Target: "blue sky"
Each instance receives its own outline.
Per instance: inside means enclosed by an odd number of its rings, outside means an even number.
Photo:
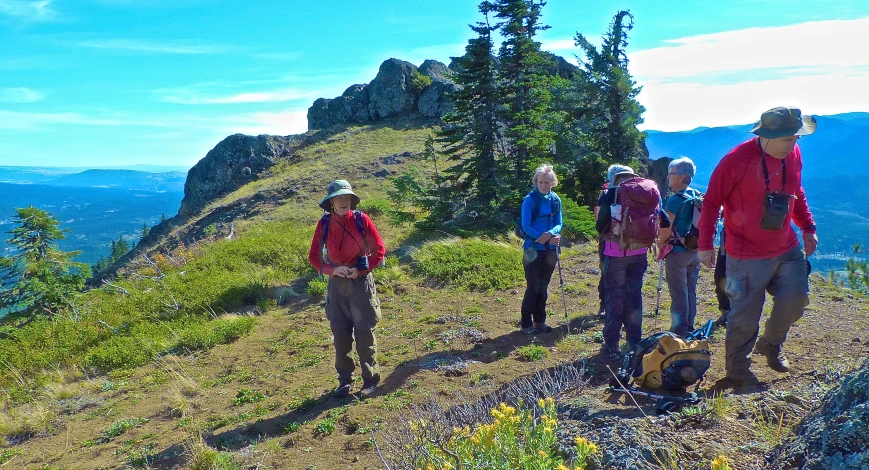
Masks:
[[[449,56],[460,55],[471,34],[467,24],[480,20],[475,1],[337,1],[94,0],[0,0],[0,165],[87,166],[146,164],[191,166],[224,137],[234,133],[291,135],[307,130],[305,112],[315,98],[339,96],[350,84],[370,82],[383,59],[396,57],[419,65],[425,58],[449,62]],[[629,47],[632,74],[644,88],[639,100],[647,107],[646,129],[675,130],[750,122],[769,107],[787,103],[802,107],[805,113],[824,114],[869,110],[869,47],[869,2],[862,0],[730,0],[717,2],[682,0],[579,1],[549,0],[542,21],[552,27],[538,37],[545,48],[574,61],[573,37],[577,31],[597,41],[618,8],[630,9],[636,20]]]

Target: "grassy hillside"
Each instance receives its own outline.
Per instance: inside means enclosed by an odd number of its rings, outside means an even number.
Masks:
[[[585,374],[568,395],[594,398],[603,404],[598,416],[634,419],[637,412],[625,397],[612,399],[602,388],[616,364],[598,353],[602,325],[597,318],[597,257],[594,244],[578,244],[563,250],[562,268],[571,335],[562,338],[558,331],[531,338],[516,331],[524,282],[518,241],[504,233],[459,240],[439,231],[424,234],[391,219],[384,176],[412,165],[431,171],[426,163],[404,157],[400,164],[382,158],[405,152],[420,153],[431,130],[406,121],[348,128],[278,164],[270,174],[209,205],[202,213],[180,226],[147,256],[130,263],[123,278],[82,295],[69,317],[31,326],[0,342],[0,395],[5,413],[0,416],[0,464],[15,468],[281,468],[292,469],[383,468],[374,444],[412,405],[438,401],[449,404],[459,392],[469,400],[493,393],[519,378],[568,362],[582,365]],[[685,468],[708,467],[709,455],[724,452],[743,469],[763,462],[763,453],[783,437],[813,401],[865,356],[863,344],[852,338],[869,339],[867,309],[861,298],[813,281],[813,306],[791,333],[795,371],[783,377],[755,365],[772,390],[755,396],[731,399],[717,420],[686,424],[675,431],[697,441],[698,449],[677,452]],[[383,381],[379,395],[371,400],[330,398],[335,382],[331,336],[322,308],[322,284],[307,265],[307,249],[327,182],[336,178],[348,178],[367,205],[388,247],[387,265],[375,271],[384,317],[377,330]],[[767,393],[796,395],[805,406],[791,406],[778,434],[761,437],[772,421],[751,411]],[[723,341],[719,332],[712,343],[716,354],[703,393],[714,394],[713,381],[723,376]],[[718,316],[708,271],[703,270],[700,319]],[[647,335],[669,325],[666,289],[658,318],[647,316],[643,328]],[[553,324],[564,317],[557,272],[549,291]],[[658,268],[650,266],[644,288],[646,310],[653,312]],[[834,355],[813,347],[822,339]],[[640,402],[648,413],[655,403]]]

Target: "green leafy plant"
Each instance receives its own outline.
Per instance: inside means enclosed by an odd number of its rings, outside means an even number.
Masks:
[[[535,361],[542,360],[548,358],[549,354],[549,350],[542,346],[536,344],[532,344],[517,348],[517,355],[521,358],[527,361]]]
[[[240,388],[235,397],[232,401],[232,406],[240,406],[245,404],[254,403],[261,401],[265,399],[265,394],[257,390],[253,390],[248,388]]]
[[[323,297],[326,295],[328,284],[328,276],[317,276],[310,280],[307,285],[306,290],[307,294],[313,297]]]
[[[331,435],[335,431],[337,418],[332,416],[327,416],[329,417],[324,418],[315,424],[314,429],[315,433],[322,436]]]
[[[522,266],[522,250],[511,245],[478,239],[456,239],[425,244],[413,255],[413,266],[416,273],[439,283],[448,284],[467,289],[488,291],[506,289],[520,284],[524,278],[524,272]]]
[[[149,418],[128,418],[128,419],[117,421],[104,430],[102,434],[101,441],[106,442],[125,433],[131,429],[140,426],[145,423],[149,422]]]

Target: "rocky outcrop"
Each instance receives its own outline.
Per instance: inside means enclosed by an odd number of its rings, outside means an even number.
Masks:
[[[417,109],[420,114],[430,118],[441,117],[454,110],[454,104],[448,99],[448,94],[457,90],[458,86],[450,78],[452,71],[445,65],[439,62],[432,60],[426,60],[419,68],[420,73],[431,78],[431,84],[423,90],[418,100]]]
[[[430,118],[439,118],[453,109],[452,104],[447,97],[448,93],[455,90],[456,86],[449,77],[450,71],[447,66],[437,61],[427,60],[419,68],[408,62],[392,58],[382,63],[376,77],[368,84],[357,84],[350,87],[340,96],[332,99],[321,98],[316,100],[308,111],[308,129],[323,129],[338,124],[351,123],[362,124],[400,115],[419,115]],[[425,84],[419,80],[419,76],[428,76],[431,84]]]
[[[255,179],[278,161],[279,157],[289,156],[297,142],[293,137],[286,137],[262,135],[256,137],[240,134],[236,134],[228,137],[219,143],[189,171],[184,187],[184,195],[178,215],[186,218],[196,213],[211,201],[230,192]]]
[[[770,468],[817,469],[844,469],[869,470],[869,360],[865,360],[861,368],[842,379],[840,387],[829,392],[823,401],[823,405],[806,417],[794,431],[792,439],[774,450],[772,454]]]

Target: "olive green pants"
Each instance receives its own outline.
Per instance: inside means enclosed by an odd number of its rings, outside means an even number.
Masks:
[[[802,317],[805,308],[809,303],[808,267],[804,251],[798,246],[775,258],[751,260],[739,259],[727,253],[726,280],[725,287],[730,300],[731,308],[727,324],[725,342],[727,376],[737,377],[745,375],[751,363],[750,356],[757,340],[766,293],[772,295],[773,305],[762,336],[771,345],[779,345],[785,342],[790,327]]]
[[[380,304],[378,299],[372,274],[368,272],[366,276],[353,279],[338,277],[330,277],[328,283],[325,312],[333,334],[336,354],[335,367],[338,375],[339,383],[351,383],[355,365],[351,354],[354,338],[356,342],[356,350],[360,360],[362,380],[367,384],[380,382],[379,365],[376,358],[376,339],[373,333],[377,323],[381,318]]]

